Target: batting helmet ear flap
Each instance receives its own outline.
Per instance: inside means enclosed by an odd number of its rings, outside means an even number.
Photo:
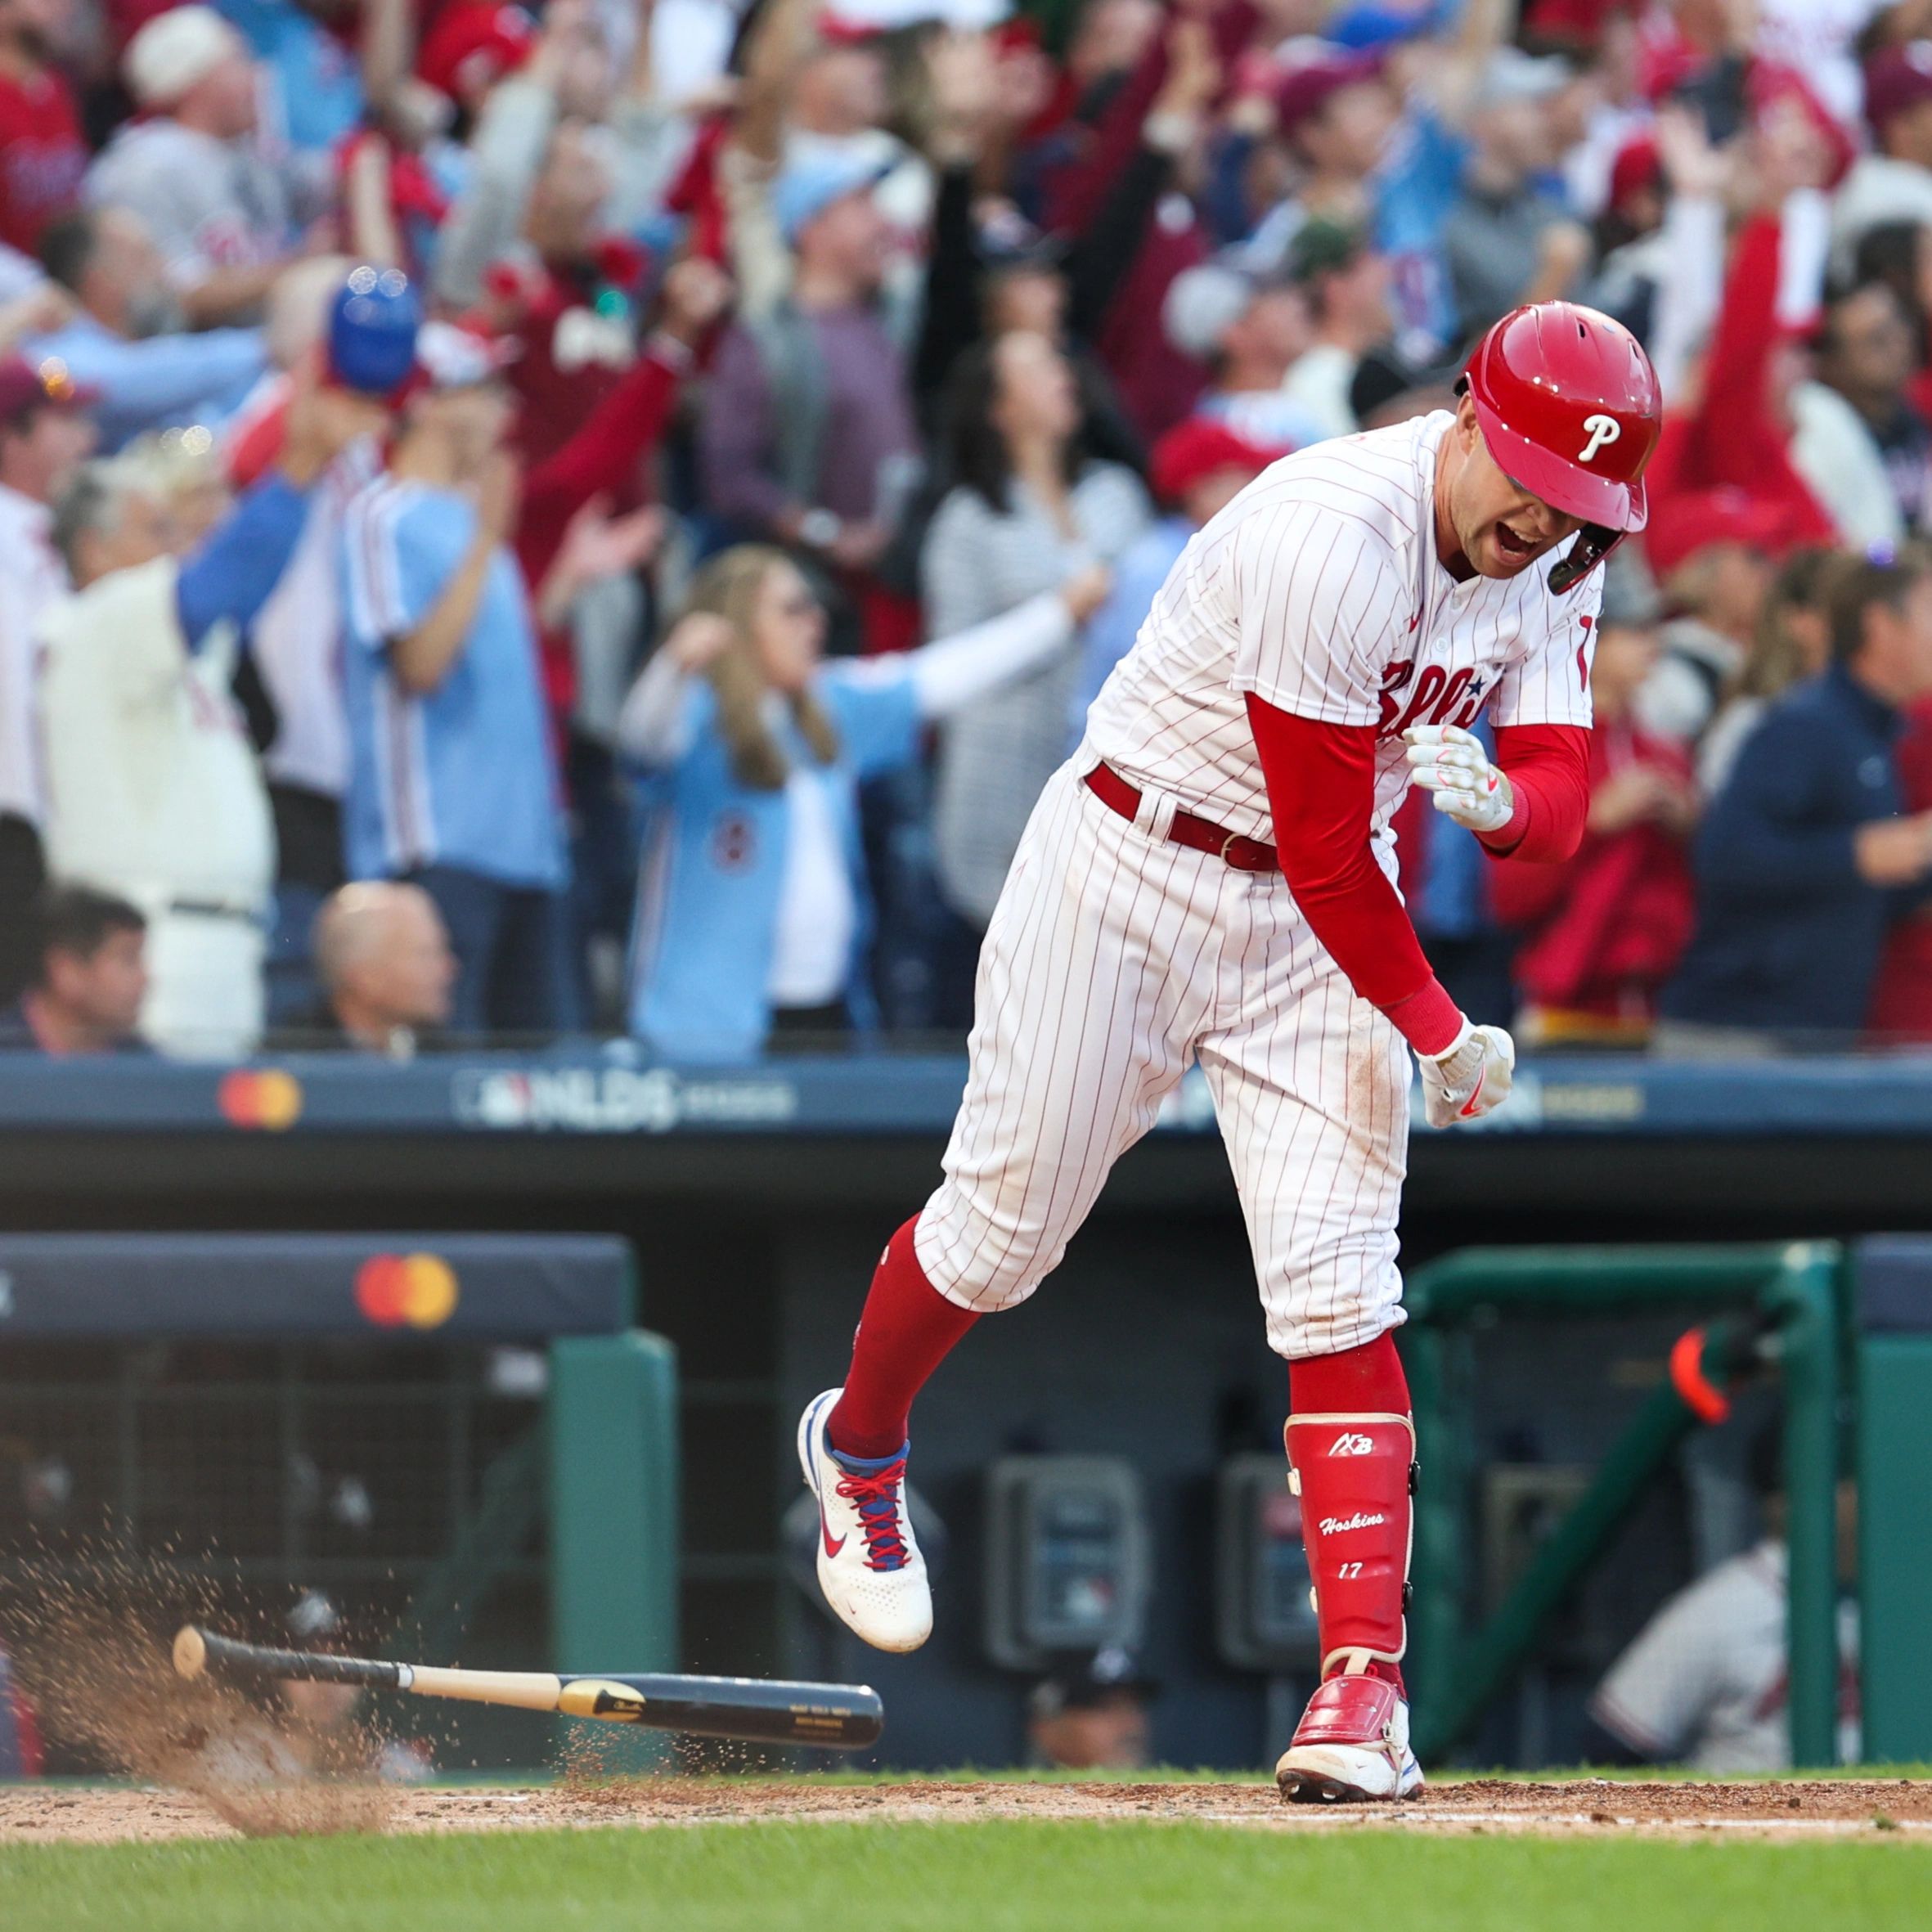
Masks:
[[[1585,525],[1565,555],[1552,567],[1548,581],[1552,594],[1561,596],[1574,590],[1622,540],[1624,533],[1599,524]]]

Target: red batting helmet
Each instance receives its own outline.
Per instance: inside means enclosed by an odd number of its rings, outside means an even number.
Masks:
[[[1586,525],[1576,542],[1551,573],[1550,586],[1560,595],[1573,588],[1626,534],[1642,530],[1649,514],[1642,473],[1658,438],[1663,408],[1656,374],[1643,348],[1625,328],[1606,315],[1578,303],[1552,302],[1520,308],[1495,323],[1480,340],[1463,377],[1489,452],[1501,469],[1522,488]]]

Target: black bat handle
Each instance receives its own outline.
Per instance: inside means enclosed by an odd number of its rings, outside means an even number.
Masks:
[[[406,1688],[405,1667],[392,1662],[344,1657],[248,1644],[203,1630],[198,1632],[209,1667],[232,1672],[389,1689]]]

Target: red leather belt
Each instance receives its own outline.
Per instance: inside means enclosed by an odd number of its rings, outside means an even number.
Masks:
[[[1170,842],[1220,857],[1234,870],[1259,874],[1279,870],[1278,856],[1274,844],[1227,831],[1224,828],[1190,813],[1176,809],[1166,834]],[[1139,791],[1103,762],[1085,775],[1083,784],[1112,811],[1130,821],[1137,818],[1142,796]]]

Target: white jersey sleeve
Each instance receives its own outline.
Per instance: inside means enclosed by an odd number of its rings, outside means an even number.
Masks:
[[[1203,559],[1210,575],[1221,579],[1233,607],[1236,635],[1232,682],[1235,689],[1301,717],[1355,727],[1378,723],[1382,671],[1409,620],[1395,552],[1386,537],[1343,511],[1298,498],[1263,499],[1221,536],[1222,555]]]
[[[1590,684],[1602,594],[1601,566],[1572,592],[1564,596],[1545,595],[1529,614],[1548,620],[1530,629],[1529,648],[1510,663],[1498,684],[1491,704],[1491,716],[1497,726],[1558,725],[1589,728],[1593,721]]]

